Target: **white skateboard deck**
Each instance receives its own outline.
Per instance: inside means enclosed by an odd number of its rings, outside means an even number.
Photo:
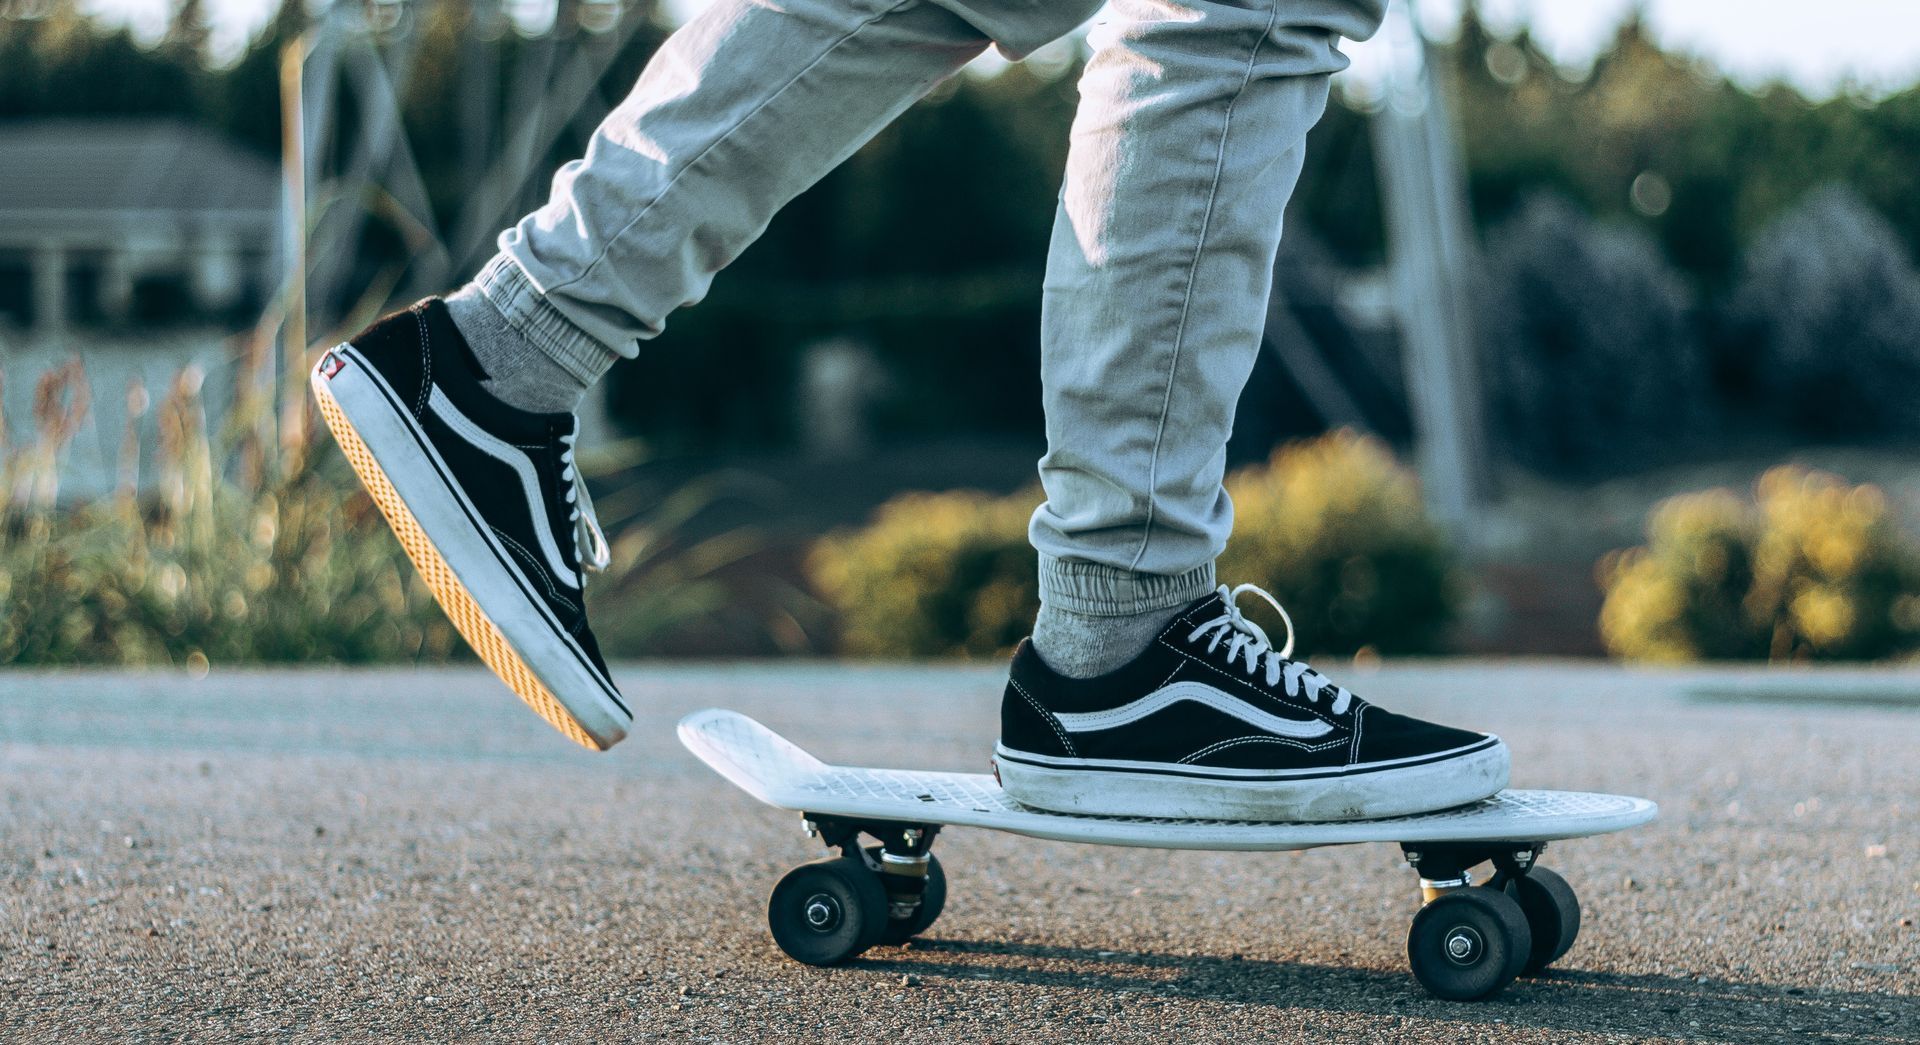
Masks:
[[[1295,823],[1100,817],[1048,813],[1023,806],[1008,797],[991,775],[827,765],[748,716],[721,709],[708,709],[688,715],[677,726],[681,742],[708,766],[754,798],[777,808],[826,816],[981,828],[1052,840],[1133,847],[1209,850],[1279,851],[1368,842],[1543,842],[1619,831],[1651,821],[1658,811],[1654,802],[1630,796],[1569,791],[1507,790],[1473,805],[1421,815],[1366,821]]]

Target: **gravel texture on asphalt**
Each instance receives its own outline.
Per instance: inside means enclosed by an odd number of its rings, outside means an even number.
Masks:
[[[632,738],[606,756],[581,752],[538,721],[482,670],[215,671],[204,679],[154,673],[14,671],[0,675],[0,1041],[344,1040],[1066,1042],[1089,1041],[1920,1041],[1920,673],[1643,672],[1588,665],[1439,663],[1332,672],[1385,707],[1500,732],[1513,748],[1516,786],[1627,791],[1659,800],[1662,819],[1630,833],[1554,844],[1543,861],[1570,879],[1586,908],[1583,936],[1554,971],[1480,1004],[1432,1001],[1406,972],[1404,938],[1419,895],[1394,846],[1343,847],[1296,854],[1177,853],[1056,844],[957,828],[939,838],[950,902],[926,939],[829,970],[799,966],[774,949],[763,922],[766,892],[787,868],[821,854],[792,815],[760,806],[707,771],[673,739],[680,714],[716,704],[752,714],[830,761],[983,770],[995,735],[1001,670],[991,666],[627,665],[618,674],[640,711]]]

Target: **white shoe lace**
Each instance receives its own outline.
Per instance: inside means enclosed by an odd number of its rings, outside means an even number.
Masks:
[[[1224,584],[1217,589],[1225,608],[1224,614],[1197,627],[1188,637],[1190,644],[1209,637],[1206,649],[1211,653],[1227,639],[1226,660],[1230,666],[1243,657],[1250,677],[1264,664],[1266,686],[1284,685],[1287,695],[1313,703],[1324,693],[1332,692],[1331,711],[1343,715],[1348,709],[1353,695],[1304,663],[1287,659],[1293,651],[1295,636],[1290,616],[1271,594],[1253,584],[1242,584],[1230,589]],[[1259,596],[1278,612],[1287,629],[1285,645],[1276,651],[1264,630],[1244,616],[1237,605],[1237,597],[1249,591]]]
[[[575,429],[560,438],[564,448],[561,457],[564,468],[561,480],[567,484],[566,501],[571,507],[569,520],[575,527],[576,550],[584,571],[603,573],[611,563],[610,548],[596,517],[585,482],[574,463],[574,443],[578,433],[577,421]]]

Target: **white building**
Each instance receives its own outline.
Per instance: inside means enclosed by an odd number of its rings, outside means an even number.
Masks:
[[[214,426],[231,398],[232,335],[253,325],[273,291],[279,251],[280,191],[277,167],[206,130],[169,120],[0,121],[0,410],[11,446],[33,441],[33,392],[41,374],[78,356],[86,369],[92,404],[59,464],[62,498],[93,498],[114,489],[127,422],[126,390],[136,381],[157,398],[185,366],[194,365],[205,377],[204,401]],[[142,444],[152,447],[151,415],[142,426]]]
[[[110,328],[161,325],[218,325],[257,310],[267,297],[278,242],[279,182],[276,166],[203,129],[173,121],[111,119],[0,121],[0,324],[38,336],[57,336],[73,326]]]

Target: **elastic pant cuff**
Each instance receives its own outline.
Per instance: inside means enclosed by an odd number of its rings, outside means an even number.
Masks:
[[[494,256],[474,279],[474,283],[505,320],[531,344],[587,387],[591,386],[621,357],[575,325],[548,302],[524,271],[509,255]]]
[[[1087,616],[1127,616],[1185,606],[1216,588],[1215,567],[1213,561],[1179,575],[1146,574],[1096,563],[1065,560],[1044,554],[1040,555],[1039,584],[1041,602],[1060,610]]]

